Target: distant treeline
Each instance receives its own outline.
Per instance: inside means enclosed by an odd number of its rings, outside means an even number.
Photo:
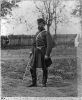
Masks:
[[[32,44],[32,40],[33,42],[34,35],[10,35],[6,36],[1,36],[1,44],[2,48],[4,46],[31,46]],[[64,34],[58,34],[57,37],[57,42],[56,40],[58,46],[59,45],[63,45],[74,46],[75,44],[75,39],[77,35],[75,34],[66,34],[68,35]],[[52,36],[53,38],[53,42],[55,42],[55,40],[54,36]]]

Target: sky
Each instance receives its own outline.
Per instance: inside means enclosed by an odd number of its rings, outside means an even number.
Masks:
[[[28,35],[35,35],[38,30],[37,29],[38,25],[37,27],[37,19],[39,14],[39,16],[41,15],[37,12],[35,12],[36,10],[35,4],[31,1],[22,1],[18,3],[16,3],[20,6],[17,8],[13,8],[12,12],[12,16],[10,17],[11,16],[7,15],[7,20],[5,19],[1,19],[1,35],[11,35],[9,34],[19,35],[23,34]],[[72,1],[70,1],[66,4],[67,6],[66,5],[67,9],[67,12],[65,12],[69,18],[70,20],[70,22],[68,23],[63,24],[59,24],[57,30],[57,34],[80,34],[81,32],[80,20],[79,18],[75,18],[70,16],[70,13],[73,8],[74,8],[74,4],[76,4]],[[54,28],[54,23],[53,22],[50,30],[51,35],[52,34],[54,34],[54,29],[53,30],[52,25]],[[42,4],[38,3],[39,6]]]

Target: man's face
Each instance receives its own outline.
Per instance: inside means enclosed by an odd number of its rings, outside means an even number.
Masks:
[[[42,23],[38,23],[38,28],[40,31],[44,28],[44,24]]]

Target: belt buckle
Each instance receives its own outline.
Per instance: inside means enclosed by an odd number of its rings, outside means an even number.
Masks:
[[[41,47],[36,47],[39,49],[41,49]]]

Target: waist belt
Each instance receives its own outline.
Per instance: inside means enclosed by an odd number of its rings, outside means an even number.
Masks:
[[[36,46],[36,48],[40,49],[46,46]]]

